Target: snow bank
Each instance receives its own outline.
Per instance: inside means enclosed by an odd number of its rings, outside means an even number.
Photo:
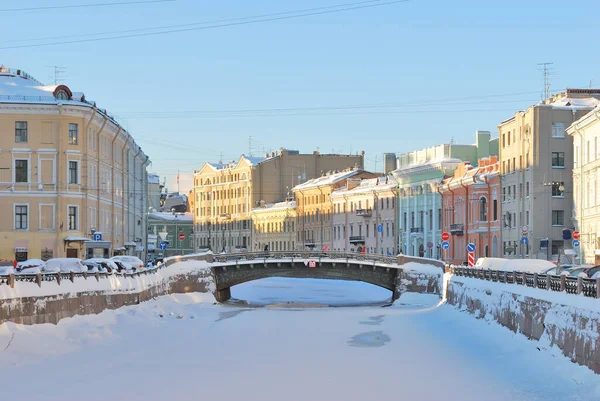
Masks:
[[[600,300],[583,296],[544,290],[518,285],[499,283],[464,277],[447,275],[449,279],[446,296],[448,303],[462,310],[475,314],[480,318],[490,321],[495,321],[515,332],[521,333],[531,339],[538,340],[541,347],[555,354],[560,352],[575,362],[586,366],[600,374]]]
[[[206,273],[209,269],[210,264],[204,261],[195,260],[191,261],[178,262],[160,269],[149,271],[148,274],[119,276],[111,275],[97,279],[92,274],[86,279],[82,277],[76,277],[72,283],[67,276],[63,276],[59,286],[56,281],[43,281],[40,286],[33,282],[15,282],[14,289],[7,285],[0,286],[0,300],[19,299],[17,298],[62,295],[71,296],[81,293],[101,291],[107,294],[122,293],[134,293],[161,284],[168,284],[170,278],[181,275],[196,273]]]

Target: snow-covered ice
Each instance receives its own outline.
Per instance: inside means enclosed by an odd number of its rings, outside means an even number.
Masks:
[[[537,344],[492,322],[481,320],[442,303],[437,296],[406,293],[390,307],[373,306],[322,308],[258,308],[245,305],[215,305],[211,294],[169,295],[142,304],[94,315],[63,319],[56,325],[20,326],[11,323],[0,325],[0,375],[6,379],[2,392],[3,399],[44,400],[187,400],[210,399],[239,400],[372,400],[376,399],[505,401],[510,400],[600,400],[600,377],[584,367],[571,363],[567,358],[536,349]],[[254,303],[286,304],[290,302],[326,305],[351,301],[375,302],[389,299],[389,292],[367,284],[342,281],[303,280],[278,278],[255,281],[232,288],[232,296]]]

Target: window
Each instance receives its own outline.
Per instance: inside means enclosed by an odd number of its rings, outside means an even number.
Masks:
[[[565,166],[564,159],[565,155],[564,152],[552,152],[552,167],[555,168],[564,168]]]
[[[562,210],[553,210],[552,213],[552,225],[557,226],[563,226],[564,224],[564,211]]]
[[[554,182],[552,185],[552,196],[555,197],[564,197],[564,182]]]
[[[511,135],[509,130],[508,135],[507,147],[508,146],[510,146],[511,142]]]
[[[506,144],[505,138],[506,134],[502,134],[502,146],[503,148],[507,145]]]
[[[68,230],[77,230],[77,207],[75,206],[68,206]]]
[[[18,183],[27,183],[28,181],[28,160],[22,159],[21,160],[17,159],[16,161],[15,159],[15,182]]]
[[[503,202],[507,201],[506,200],[506,187],[503,187]]]
[[[517,184],[513,185],[513,200],[516,199],[516,194],[517,196],[516,191],[516,185]]]
[[[524,167],[529,168],[529,152],[527,152],[526,155],[525,165],[527,165]]]
[[[516,171],[516,157],[514,157],[512,163],[513,172]]]
[[[493,219],[494,221],[498,220],[498,216],[497,201],[495,198],[493,201]]]
[[[565,128],[564,123],[553,123],[552,126],[552,137],[555,138],[564,138],[565,136]]]
[[[529,191],[529,182],[526,182],[526,197],[529,197],[530,192]]]
[[[28,228],[28,206],[26,205],[15,205],[15,229],[18,230],[27,230]]]
[[[529,211],[526,211],[526,225],[529,225]]]
[[[481,197],[479,201],[480,211],[480,221],[487,221],[487,200],[485,197]]]
[[[23,143],[28,141],[27,122],[19,121],[18,120],[15,124],[15,142],[18,143]]]
[[[404,212],[403,217],[403,229],[406,230],[407,228],[407,212]]]
[[[69,181],[68,179],[69,184],[78,184],[78,162],[76,161],[69,161]]]
[[[59,100],[69,100],[69,97],[66,91],[61,89],[56,94],[56,99]]]
[[[433,230],[433,211],[431,208],[429,211],[429,230]]]
[[[69,144],[73,145],[77,145],[78,143],[78,124],[73,123],[69,123]]]

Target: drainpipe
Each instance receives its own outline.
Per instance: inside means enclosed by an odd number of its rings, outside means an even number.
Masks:
[[[464,176],[460,179],[459,184],[465,189],[466,193],[466,214],[465,218],[466,232],[466,243],[468,246],[469,242],[469,207],[470,201],[469,197],[468,186],[463,184],[466,174],[467,176],[468,171],[467,171]],[[468,256],[467,254],[467,258],[468,260]],[[466,252],[466,247],[465,250]]]
[[[144,224],[142,228],[143,230],[144,255],[144,264],[146,264],[148,260],[148,194],[147,168],[149,165],[149,157],[150,156],[146,155],[146,159],[143,165],[144,167],[143,172],[142,170],[143,183],[144,203],[143,209],[144,215]],[[192,238],[190,234],[190,238],[188,241]],[[113,207],[114,209],[114,202]]]
[[[584,184],[583,167],[583,150],[584,140],[583,133],[574,125],[575,133],[579,135],[580,139],[579,154],[579,181],[579,213],[578,230],[583,233],[583,188]],[[580,259],[580,264],[582,264],[583,253],[581,249],[579,257]]]
[[[451,189],[451,187],[452,179],[447,185],[447,190],[452,193],[451,210],[451,219],[450,224],[448,224],[449,228],[453,223],[454,225],[455,217],[455,194],[454,190]],[[455,245],[456,247],[456,241],[452,241],[451,253],[450,258],[451,260],[455,260],[456,258]]]
[[[320,224],[321,228],[320,237],[320,250],[322,253],[323,249],[324,234],[323,230],[324,226],[323,221],[323,210],[319,210],[320,209],[322,208],[320,206],[322,203],[320,198],[317,207],[320,212],[319,215]],[[320,197],[324,196],[322,190],[319,186],[318,189],[320,193]]]
[[[86,160],[86,172],[88,171],[89,159],[89,135],[87,135],[88,131],[93,120],[96,114],[96,109],[92,108],[92,114],[89,119],[86,125],[84,131],[85,145],[85,154],[88,156]],[[88,215],[88,209],[89,191],[90,187],[89,178],[90,176],[88,172],[85,178],[86,186],[88,189],[84,198],[84,212],[86,216],[88,216],[87,222],[85,223],[87,228],[85,232],[87,233],[90,232],[92,227],[89,226],[89,222],[90,218]],[[80,181],[83,182],[83,173]]]
[[[111,243],[113,243],[113,250],[114,248],[114,239],[113,237],[116,232],[116,227],[114,227],[115,205],[115,159],[114,144],[122,131],[122,127],[119,126],[118,130],[111,143],[111,193],[112,200],[111,207],[111,224],[112,228],[111,233]],[[110,255],[110,249],[109,251],[109,257]]]
[[[126,225],[125,218],[125,204],[123,194],[125,193],[129,194],[129,184],[128,180],[125,180],[125,171],[128,170],[128,162],[125,158],[125,150],[131,138],[131,137],[128,133],[125,141],[121,150],[122,155],[121,160],[122,189],[121,198],[121,206],[122,212],[121,216],[122,222],[122,229],[123,247],[126,240],[125,229]],[[127,217],[127,224],[129,220]],[[125,192],[125,187],[127,189]],[[128,210],[128,203],[127,208]]]
[[[133,231],[134,239],[135,241],[136,233],[136,210],[137,200],[135,195],[136,187],[136,160],[139,155],[141,152],[141,147],[138,146],[138,150],[136,154],[134,155],[133,164],[133,200],[134,198],[133,207],[134,220]],[[134,249],[134,253],[135,255],[135,251]]]
[[[489,183],[488,175],[487,174],[482,177],[484,182],[487,186],[488,193],[487,212],[486,210],[487,222],[486,220],[487,228],[487,238],[488,252],[491,247],[491,223],[489,210],[490,210],[491,191],[491,187]],[[486,255],[484,254],[484,256],[488,256]],[[493,206],[493,201],[492,204]]]
[[[96,206],[96,229],[100,231],[100,226],[101,220],[100,216],[101,208],[100,210],[101,201],[100,203],[101,197],[100,191],[101,189],[101,161],[102,157],[101,146],[101,134],[105,127],[108,119],[105,115],[104,120],[100,128],[97,133],[96,143],[97,161],[97,169],[96,173],[97,179],[96,197],[97,195]]]

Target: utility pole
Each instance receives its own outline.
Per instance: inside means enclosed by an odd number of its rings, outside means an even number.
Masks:
[[[542,100],[548,99],[550,94],[550,87],[549,78],[551,67],[549,66],[553,65],[553,62],[547,62],[543,63],[539,63],[536,65],[540,66],[543,72],[544,80],[544,99]]]

